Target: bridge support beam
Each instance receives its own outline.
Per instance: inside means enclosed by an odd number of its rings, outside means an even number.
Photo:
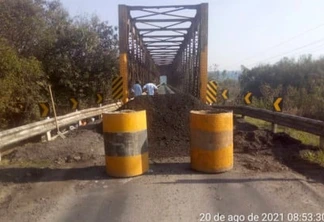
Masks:
[[[200,100],[205,103],[207,102],[206,98],[207,88],[208,75],[207,71],[208,63],[208,3],[204,3],[200,5],[200,17],[201,15],[200,24],[200,46],[201,50],[200,55]]]
[[[120,65],[120,75],[122,76],[123,80],[123,100],[122,98],[123,103],[129,102],[128,101],[129,94],[128,79],[128,49],[129,23],[129,14],[128,9],[126,5],[119,5],[119,47],[120,55],[119,59]]]

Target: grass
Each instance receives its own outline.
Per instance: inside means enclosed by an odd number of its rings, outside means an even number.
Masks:
[[[277,132],[283,132],[296,139],[300,141],[304,144],[306,145],[310,145],[318,147],[319,145],[319,136],[318,136],[305,132],[289,128],[280,126],[278,124]],[[322,166],[324,166],[324,150],[304,150],[300,152],[300,157],[310,162],[318,164]],[[271,130],[272,128],[272,124],[268,122],[261,120],[249,117],[245,117],[245,121],[262,129],[266,129]]]
[[[316,163],[324,167],[324,150],[313,151],[309,150],[305,150],[300,153],[300,154],[302,158],[307,160],[313,163]]]

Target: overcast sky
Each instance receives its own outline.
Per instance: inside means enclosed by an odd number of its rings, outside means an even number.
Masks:
[[[193,0],[155,0],[153,1],[141,0],[61,0],[65,8],[69,11],[71,16],[97,14],[100,19],[107,21],[113,25],[118,25],[118,4],[135,5],[155,5],[194,4],[199,4],[205,2],[209,3],[209,16],[208,65],[218,64],[219,69],[235,70],[240,69],[240,65],[244,65],[250,68],[261,63],[274,63],[284,56],[293,57],[297,57],[302,54],[313,54],[314,58],[324,54],[324,0],[207,0],[203,1]]]

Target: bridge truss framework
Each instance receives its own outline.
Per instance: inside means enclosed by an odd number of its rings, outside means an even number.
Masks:
[[[203,3],[198,5],[147,6],[135,6],[119,5],[119,39],[120,61],[120,73],[123,78],[123,101],[127,102],[130,87],[138,80],[144,83],[158,81],[159,75],[166,75],[168,79],[168,84],[172,85],[184,93],[188,93],[206,102],[207,79],[208,35],[208,3]]]

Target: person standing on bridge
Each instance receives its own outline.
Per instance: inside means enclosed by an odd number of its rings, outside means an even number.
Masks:
[[[156,92],[157,93],[158,88],[157,87],[154,83],[148,83],[144,85],[143,90],[145,92],[149,95],[153,96]]]
[[[142,94],[142,88],[140,84],[140,81],[138,80],[137,79],[131,90],[135,97],[143,95]]]

